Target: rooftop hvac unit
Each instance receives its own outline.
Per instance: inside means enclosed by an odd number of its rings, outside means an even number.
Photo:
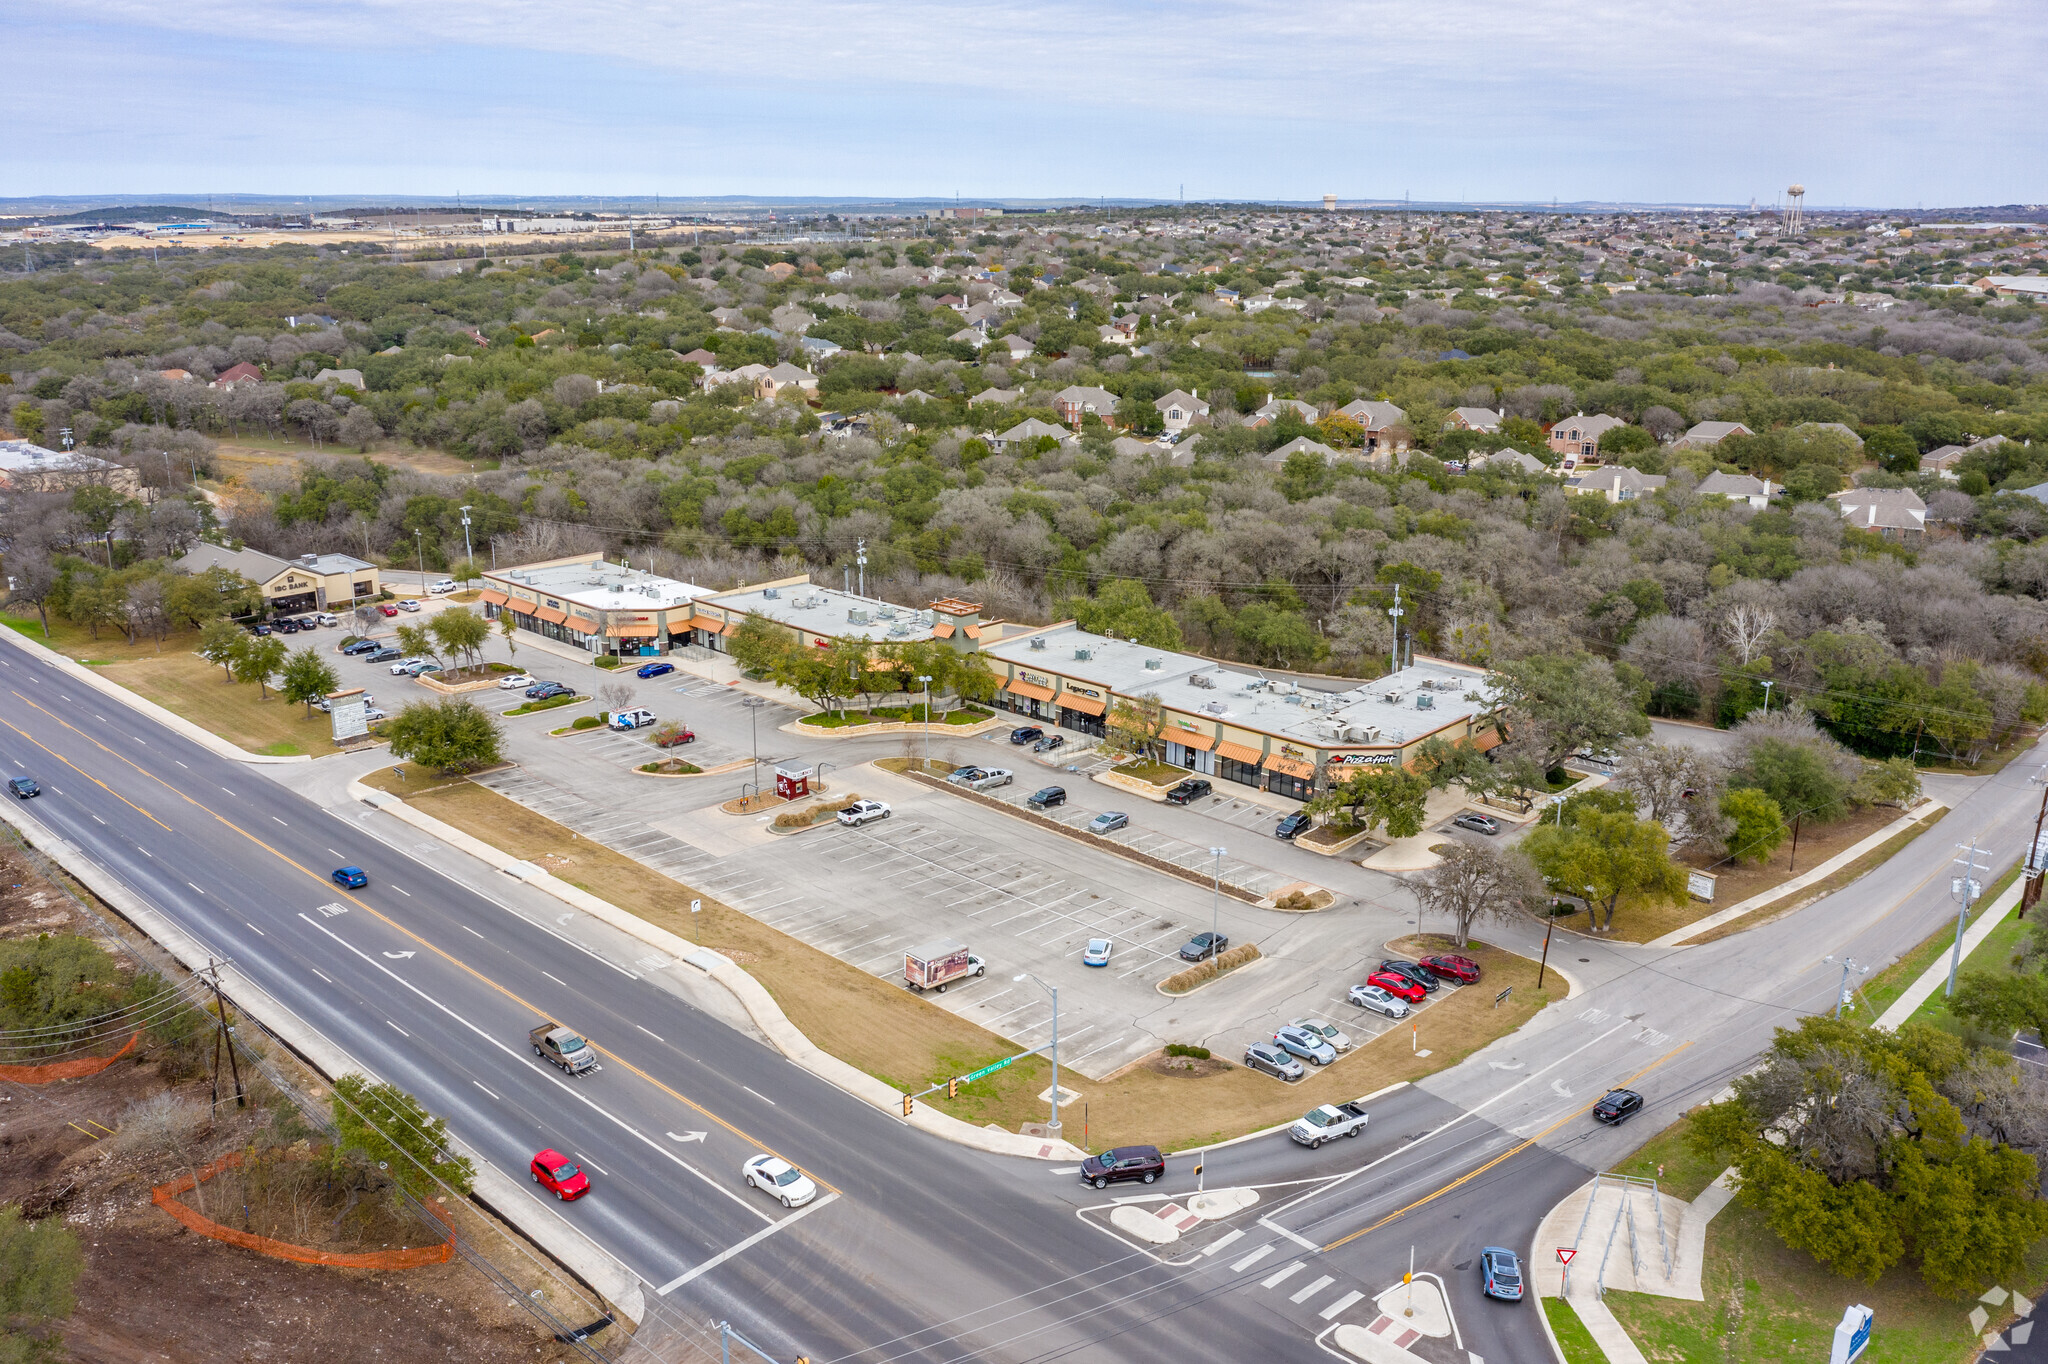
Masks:
[[[1219,699],[1204,703],[1203,710],[1220,716],[1226,714],[1228,709],[1225,702]]]
[[[1213,689],[1215,682],[1206,674],[1197,673],[1190,676],[1188,680],[1191,686],[1204,689]]]
[[[1041,637],[1034,636],[1029,641],[1029,649],[1036,651],[1043,651],[1046,647],[1045,640]]]
[[[1392,689],[1383,693],[1382,698],[1387,704],[1398,704],[1402,697],[1402,693],[1397,689]]]
[[[893,620],[897,614],[896,607],[889,605],[884,605],[877,608],[876,614],[879,619],[888,620]]]
[[[1284,703],[1292,705],[1299,706],[1303,704],[1303,698],[1298,694],[1288,693],[1283,698]]]
[[[773,587],[763,588],[763,599],[779,599],[780,595],[780,590]]]
[[[847,615],[848,622],[854,624],[868,624],[869,616],[865,608],[855,607],[849,609]]]
[[[1077,646],[1074,650],[1074,659],[1081,661],[1087,661],[1092,659],[1092,648],[1085,646]]]
[[[625,587],[620,583],[613,583],[609,585],[609,591],[616,593],[623,593]]]
[[[1144,668],[1148,671],[1160,671],[1163,667],[1163,660],[1159,658],[1149,658],[1144,661]]]
[[[1430,693],[1418,693],[1415,698],[1416,709],[1434,709],[1434,695]]]

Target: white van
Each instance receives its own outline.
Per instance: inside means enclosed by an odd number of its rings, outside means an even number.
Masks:
[[[612,712],[607,722],[609,728],[618,731],[626,731],[655,724],[657,719],[651,710],[643,707]]]

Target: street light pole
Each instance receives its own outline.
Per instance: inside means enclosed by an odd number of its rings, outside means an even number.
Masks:
[[[416,529],[416,545],[419,557],[419,566],[422,579],[422,589],[424,586],[423,530]]]
[[[1980,870],[1988,871],[1988,865],[1981,868],[1978,863],[1978,846],[1973,838],[1965,858],[1953,860],[1964,864],[1964,874],[1952,882],[1952,893],[1957,896],[1959,903],[1958,919],[1945,990],[1945,997],[1952,997],[1960,961],[1961,947],[1971,905],[1979,888],[1976,876]]]
[[[471,506],[466,505],[461,507],[462,517],[462,523],[465,539],[465,560],[473,563],[473,549],[470,532],[471,522]]]
[[[758,709],[766,703],[758,696],[748,696],[742,700],[742,705],[747,709],[750,716],[750,734],[752,738],[752,762],[751,773],[756,795],[760,794],[760,786],[758,778],[758,732],[757,719]]]
[[[931,706],[930,685],[933,679],[931,675],[918,675],[917,680],[924,685],[925,697],[923,717],[924,725],[924,771],[928,776],[930,767],[929,750],[931,727]]]
[[[1058,1052],[1058,990],[1027,971],[1013,978],[1018,982],[1029,979],[1037,983],[1051,995],[1053,1007],[1051,1049],[1052,1065],[1051,1116],[1048,1125],[1048,1137],[1059,1139],[1062,1127],[1059,1117],[1059,1100],[1060,1096]]]
[[[1220,927],[1220,863],[1227,850],[1221,846],[1209,849],[1210,853],[1215,860],[1215,865],[1212,880],[1212,919],[1211,952],[1215,956],[1214,948],[1215,936]]]

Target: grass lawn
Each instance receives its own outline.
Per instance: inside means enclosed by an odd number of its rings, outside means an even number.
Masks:
[[[900,1089],[920,1089],[1014,1053],[1014,1044],[892,984],[859,971],[699,891],[705,908],[693,924],[674,882],[473,782],[428,780],[409,792],[394,781],[374,783],[400,792],[420,809],[668,930],[726,952],[761,981],[797,1027],[830,1053]],[[1535,963],[1483,944],[1466,949],[1488,974],[1481,989],[1459,991],[1425,1011],[1418,1019],[1430,1057],[1412,1056],[1402,1029],[1390,1032],[1300,1083],[1287,1086],[1234,1065],[1206,1074],[1165,1070],[1161,1057],[1137,1064],[1100,1084],[1067,1071],[1061,1081],[1083,1097],[1065,1117],[1069,1139],[1096,1148],[1141,1140],[1177,1150],[1287,1121],[1319,1103],[1351,1098],[1397,1080],[1415,1079],[1449,1066],[1526,1021],[1550,996],[1534,990]],[[1043,1057],[1024,1061],[962,1088],[960,1099],[937,1105],[965,1120],[1016,1129],[1021,1122],[1043,1120],[1047,1112],[1036,1096],[1050,1084],[1050,1064]],[[1493,995],[1507,984],[1517,987],[1508,1004],[1494,1010]]]
[[[1543,1298],[1541,1303],[1567,1364],[1606,1364],[1606,1357],[1570,1303],[1561,1298]]]
[[[2011,957],[2021,941],[2029,936],[2033,924],[2009,914],[1959,965],[1958,979],[1973,972],[2002,976],[2012,975]],[[1972,1042],[1998,1044],[1997,1039],[1986,1039],[1976,1030],[1949,1013],[1946,993],[1938,990],[1912,1014],[1912,1021],[1922,1022],[1966,1038]],[[1934,959],[1945,963],[1950,946],[1944,945]],[[1945,944],[1953,944],[1952,927],[1944,931]]]
[[[103,629],[97,641],[86,628],[53,620],[45,642],[39,620],[0,615],[0,623],[75,659],[91,664],[104,676],[246,750],[269,756],[334,753],[331,721],[327,715],[281,699],[274,690],[263,700],[255,683],[229,682],[223,670],[192,653],[198,634],[188,631],[166,635],[159,653],[156,641],[141,636],[133,646],[119,632]],[[347,686],[352,680],[340,665],[348,661],[328,657]]]
[[[1936,961],[1942,960],[1951,949],[1955,935],[1954,921],[1950,921],[1935,930],[1915,948],[1902,956],[1896,963],[1868,979],[1858,992],[1861,1003],[1867,1006],[1867,1013],[1859,1011],[1858,1017],[1867,1023],[1873,1021]],[[2018,876],[2020,868],[2015,866],[1991,884],[1972,907],[1969,923],[1974,922]]]
[[[811,726],[830,729],[859,726],[874,723],[926,723],[923,705],[905,707],[883,707],[870,711],[849,710],[820,712],[802,717],[800,723]],[[966,707],[938,714],[938,722],[948,725],[973,725],[989,718],[992,712]]]
[[[1111,769],[1116,774],[1132,778],[1157,786],[1171,786],[1192,774],[1185,769],[1161,762],[1139,759],[1126,762]]]
[[[1929,812],[1913,824],[1824,878],[1778,900],[1709,931],[1692,940],[1695,944],[1711,942],[1751,929],[1836,892],[1884,864],[1932,827],[1950,812],[1944,807]]]

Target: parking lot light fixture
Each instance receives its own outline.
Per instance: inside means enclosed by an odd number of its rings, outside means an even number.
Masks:
[[[752,737],[752,765],[751,772],[756,793],[759,793],[758,752],[758,726],[757,722],[758,710],[766,703],[761,697],[751,695],[742,699],[742,705],[747,709],[750,716],[750,733]]]
[[[1213,951],[1214,934],[1220,929],[1220,864],[1227,850],[1222,847],[1212,847],[1209,851],[1215,862],[1214,874],[1212,880],[1212,955]]]
[[[1013,978],[1017,983],[1029,979],[1038,984],[1051,995],[1053,1008],[1051,1047],[1052,1066],[1051,1113],[1047,1134],[1051,1139],[1058,1140],[1062,1131],[1059,1114],[1058,1021],[1058,990],[1029,972],[1023,972]]]
[[[924,772],[929,775],[930,761],[929,757],[931,716],[931,702],[930,685],[933,679],[931,675],[918,675],[916,680],[923,684],[925,695],[923,715],[925,741],[924,746]]]

